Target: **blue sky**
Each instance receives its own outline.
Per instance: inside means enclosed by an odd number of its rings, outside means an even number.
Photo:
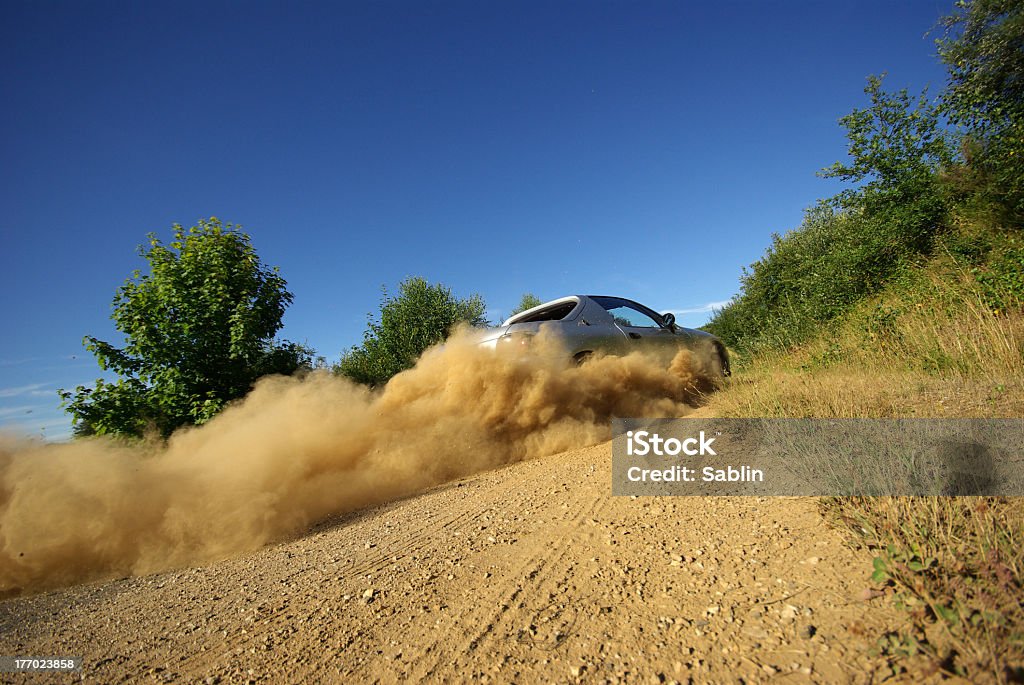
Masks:
[[[552,2],[59,2],[3,0],[0,4],[0,145],[5,179],[0,185],[0,282],[5,320],[0,341],[0,427],[60,440],[70,429],[54,391],[95,380],[99,369],[80,343],[84,334],[119,342],[108,316],[116,287],[144,261],[134,252],[150,230],[167,239],[171,225],[214,215],[244,226],[265,263],[279,266],[295,296],[281,336],[308,343],[330,360],[360,341],[368,313],[377,311],[381,290],[415,274],[450,286],[458,295],[482,294],[493,319],[503,319],[525,291],[547,299],[578,292],[625,295],[661,310],[676,310],[686,326],[704,323],[708,306],[731,298],[743,268],[763,254],[771,236],[798,226],[804,208],[841,187],[814,172],[844,156],[845,139],[836,119],[864,103],[865,76],[888,70],[887,87],[940,90],[945,78],[928,31],[953,3],[936,1]]]

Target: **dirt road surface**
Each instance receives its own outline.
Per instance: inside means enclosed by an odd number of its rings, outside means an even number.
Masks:
[[[863,601],[871,554],[851,551],[823,521],[812,498],[631,498],[610,496],[611,447],[608,443],[481,474],[398,502],[326,522],[296,539],[208,566],[73,588],[0,602],[0,655],[83,655],[81,674],[0,674],[4,682],[187,682],[191,683],[426,682],[786,682],[863,682],[872,678],[871,642],[897,620],[879,600]]]

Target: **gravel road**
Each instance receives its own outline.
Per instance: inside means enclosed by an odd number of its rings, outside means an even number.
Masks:
[[[823,521],[812,498],[631,498],[610,496],[610,443],[483,473],[392,504],[324,522],[299,538],[202,567],[83,586],[0,602],[0,655],[84,655],[81,674],[0,674],[4,682],[181,682],[196,683],[419,682],[761,682],[784,677],[784,682],[867,682],[874,662],[866,654],[875,637],[899,620],[880,603],[861,600],[871,566],[869,553],[851,551]]]

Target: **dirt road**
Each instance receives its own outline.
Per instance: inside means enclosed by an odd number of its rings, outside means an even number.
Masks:
[[[867,681],[872,662],[865,654],[873,638],[898,621],[876,600],[870,605],[860,599],[870,567],[870,554],[850,551],[824,523],[812,499],[752,498],[611,498],[609,443],[485,473],[399,502],[327,522],[295,540],[204,567],[84,586],[0,603],[0,655],[84,655],[83,679],[90,682],[463,682],[759,682],[785,677],[784,683]],[[0,674],[5,682],[75,682],[80,675],[39,676]]]

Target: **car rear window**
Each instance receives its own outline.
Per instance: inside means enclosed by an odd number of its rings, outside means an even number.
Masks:
[[[552,306],[531,314],[525,317],[516,317],[512,323],[523,323],[549,321],[555,321],[563,319],[571,313],[577,306],[577,301],[569,301]]]

